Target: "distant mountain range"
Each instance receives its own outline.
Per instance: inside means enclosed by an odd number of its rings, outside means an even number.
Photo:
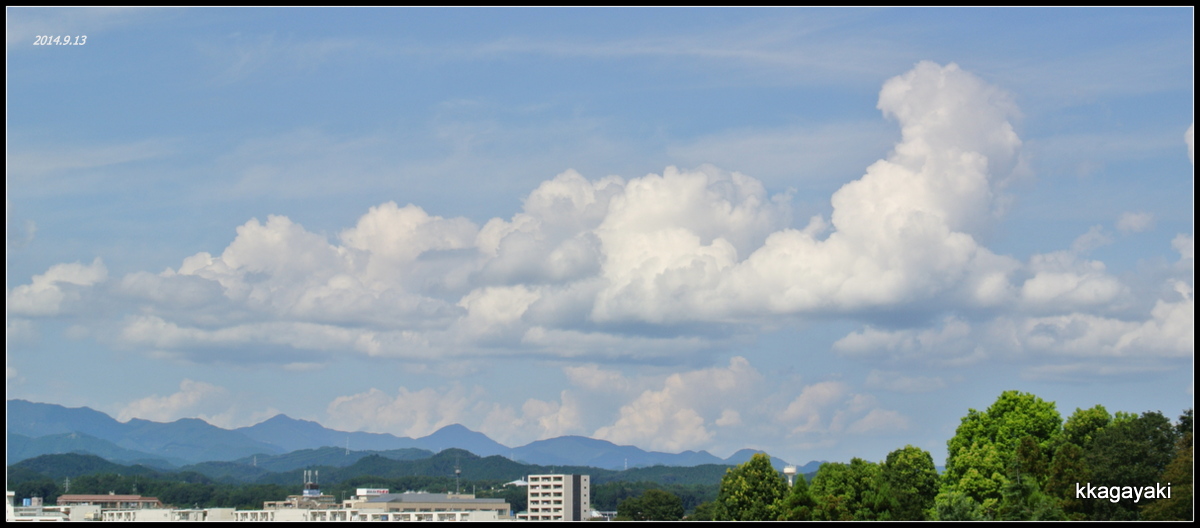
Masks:
[[[137,419],[122,423],[101,412],[86,408],[69,408],[53,404],[7,400],[7,465],[45,454],[90,453],[112,461],[167,469],[205,462],[239,461],[275,471],[284,471],[308,465],[350,465],[371,454],[394,460],[415,460],[454,447],[484,457],[498,455],[528,464],[547,466],[585,466],[612,469],[655,465],[688,467],[709,464],[735,465],[747,461],[756,450],[744,449],[724,460],[704,451],[687,451],[675,454],[649,451],[582,436],[568,436],[536,441],[520,447],[508,447],[458,424],[446,426],[427,436],[415,439],[379,433],[346,432],[330,429],[311,421],[294,419],[281,414],[253,426],[225,430],[198,419],[181,419],[167,424]],[[811,462],[797,469],[803,473],[815,471],[820,462]],[[772,458],[780,468],[787,462]]]

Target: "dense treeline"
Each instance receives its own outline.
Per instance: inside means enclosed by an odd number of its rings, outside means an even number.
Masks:
[[[1077,410],[1064,422],[1053,404],[1030,394],[1008,391],[983,413],[971,408],[949,441],[945,472],[938,476],[929,452],[910,446],[891,452],[881,464],[854,458],[848,463],[824,463],[810,482],[801,477],[790,489],[764,453],[727,472],[715,501],[699,506],[690,518],[705,520],[1191,520],[1194,514],[1192,501],[1193,411],[1189,409],[1174,423],[1159,412],[1110,414],[1103,406]]]
[[[645,481],[617,481],[593,485],[591,491],[592,508],[602,511],[619,511],[622,503],[627,500],[641,498],[649,491],[654,490],[668,493],[678,499],[682,507],[687,511],[693,510],[702,503],[712,501],[717,495],[718,486],[716,481],[709,483],[677,484],[662,484]]]

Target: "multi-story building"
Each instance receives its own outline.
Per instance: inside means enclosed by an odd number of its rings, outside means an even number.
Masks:
[[[558,475],[532,475],[528,476],[527,499],[527,513],[518,517],[531,521],[585,521],[590,514],[590,475],[568,475],[560,474]]]

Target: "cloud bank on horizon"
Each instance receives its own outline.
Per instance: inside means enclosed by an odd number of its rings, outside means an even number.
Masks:
[[[962,383],[962,368],[1018,363],[1023,379],[1066,384],[1174,369],[1194,357],[1194,234],[1179,233],[1172,243],[1175,257],[1143,262],[1137,274],[1113,273],[1100,254],[1119,239],[1156,230],[1157,212],[1136,208],[1080,232],[1070,246],[1017,255],[997,248],[995,233],[1034,174],[1028,147],[1019,135],[1017,97],[953,63],[922,62],[883,83],[876,108],[900,133],[894,146],[825,198],[824,212],[799,218],[792,191],[771,192],[772,185],[730,166],[669,167],[641,177],[587,175],[570,168],[530,189],[517,213],[484,221],[433,214],[420,204],[381,201],[335,232],[311,229],[283,214],[239,220],[230,242],[218,251],[196,250],[164,271],[113,272],[100,256],[55,264],[7,289],[8,341],[34,340],[41,329],[64,324],[66,336],[151,362],[308,375],[347,361],[432,376],[541,362],[562,379],[541,393],[468,380],[434,384],[341,384],[316,417],[328,427],[420,437],[451,423],[462,423],[508,445],[576,433],[660,451],[775,446],[749,438],[778,438],[792,450],[820,450],[852,438],[909,431],[924,424],[898,397],[938,394]],[[266,418],[277,409],[257,407],[229,382],[186,375],[177,389],[131,400],[115,415],[161,420],[198,415],[226,427]],[[825,349],[781,350],[782,361],[807,362],[822,356],[862,366],[862,376],[776,375],[777,362],[738,350],[781,327],[828,323],[839,332]],[[1182,138],[1192,159],[1192,129]],[[9,365],[7,379],[20,381],[22,374]]]

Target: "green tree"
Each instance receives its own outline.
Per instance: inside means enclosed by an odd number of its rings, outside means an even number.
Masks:
[[[1092,446],[1085,455],[1085,461],[1092,483],[1103,486],[1122,486],[1143,487],[1155,485],[1176,453],[1177,429],[1161,412],[1145,412],[1140,417],[1116,420],[1096,434]],[[1121,501],[1114,503],[1107,501],[1092,501],[1093,520],[1132,520],[1138,518],[1137,509],[1139,505],[1129,501]]]
[[[709,502],[704,502],[696,506],[695,510],[684,519],[690,521],[711,521],[716,520],[715,513],[716,503],[711,501]]]
[[[1031,474],[1022,474],[1015,464],[1013,470],[1009,475],[1002,491],[1002,497],[998,506],[997,519],[1008,521],[1025,521],[1066,520],[1065,516],[1054,500],[1042,492],[1038,484],[1038,479]]]
[[[1074,444],[1085,450],[1089,449],[1095,435],[1102,429],[1112,422],[1112,417],[1103,406],[1098,405],[1086,410],[1078,408],[1066,421],[1063,425],[1064,440]]]
[[[824,463],[819,468],[813,480],[809,491],[815,503],[813,511],[813,520],[826,521],[848,521],[853,520],[853,513],[848,503],[851,499],[852,490],[848,473],[848,465],[841,463]]]
[[[945,492],[960,492],[965,494],[980,506],[982,515],[989,518],[994,517],[1004,486],[1007,482],[1004,460],[998,447],[992,443],[975,442],[957,452],[955,468],[959,470],[957,477],[948,471],[942,475],[939,497]]]
[[[896,520],[926,520],[927,512],[932,506],[938,490],[938,475],[931,454],[927,451],[907,444],[904,448],[889,453],[883,465],[883,479],[896,502],[896,509],[892,518]]]
[[[1178,430],[1183,431],[1183,436],[1178,443],[1175,455],[1158,481],[1172,487],[1171,498],[1158,499],[1142,507],[1142,518],[1149,520],[1194,520],[1193,488],[1194,480],[1193,433],[1190,429],[1190,419],[1186,427]],[[1190,409],[1185,417],[1190,418]]]
[[[749,461],[727,471],[722,480],[716,501],[714,516],[715,520],[763,521],[774,520],[777,516],[775,512],[775,504],[782,500],[787,490],[787,485],[781,473],[775,470],[768,455],[764,453],[755,453]]]
[[[811,494],[805,475],[796,475],[795,482],[786,495],[776,508],[779,513],[778,520],[785,521],[806,521],[813,520],[813,511],[816,503]]]
[[[1068,441],[1059,446],[1054,455],[1048,471],[1047,480],[1044,485],[1044,489],[1049,496],[1057,501],[1058,506],[1069,520],[1086,520],[1089,509],[1086,503],[1075,495],[1075,483],[1084,483],[1090,481],[1083,458],[1085,452],[1077,445]]]
[[[1087,458],[1093,481],[1106,485],[1145,486],[1154,484],[1165,468],[1176,451],[1175,445],[1178,440],[1175,429],[1169,420],[1158,412],[1146,412],[1136,419],[1116,423],[1098,432]]]
[[[977,521],[984,520],[982,505],[964,492],[954,491],[942,491],[935,499],[935,503],[930,520],[943,521]]]
[[[1180,417],[1179,421],[1176,425],[1176,431],[1178,436],[1182,438],[1185,434],[1193,432],[1193,409],[1187,409]]]
[[[1030,437],[1040,452],[1053,452],[1062,428],[1062,420],[1053,402],[1046,402],[1034,395],[1015,391],[1005,391],[985,413],[970,409],[957,428],[955,436],[948,441],[948,456],[940,490],[944,492],[963,492],[981,505],[985,517],[994,518],[1005,486],[1008,482],[1007,472],[1017,460],[1017,451],[1022,438]]]
[[[637,521],[678,521],[683,517],[684,511],[682,500],[672,493],[663,490],[651,489],[645,492],[639,497],[626,499],[619,504],[617,512],[618,519],[627,519]]]
[[[896,501],[884,482],[881,465],[853,457],[850,464],[830,463],[823,464],[814,477],[810,491],[816,503],[813,513],[813,520],[839,521],[850,520],[892,520],[892,511],[896,509]]]
[[[1048,463],[1042,452],[1036,440],[1030,436],[1026,436],[1019,441],[1014,462],[1014,469],[1024,477],[1033,477],[1039,480],[1043,480],[1047,473],[1048,467]]]
[[[1056,500],[1042,491],[1042,484],[1046,479],[1048,465],[1036,440],[1030,436],[1025,436],[1018,443],[1015,460],[1010,465],[997,510],[997,519],[1015,521],[1038,520],[1065,520],[1066,518]]]
[[[592,506],[602,510],[618,510],[621,503],[628,499],[639,497],[650,489],[657,488],[656,484],[649,482],[639,482],[618,481],[593,484],[591,492],[591,502]]]

